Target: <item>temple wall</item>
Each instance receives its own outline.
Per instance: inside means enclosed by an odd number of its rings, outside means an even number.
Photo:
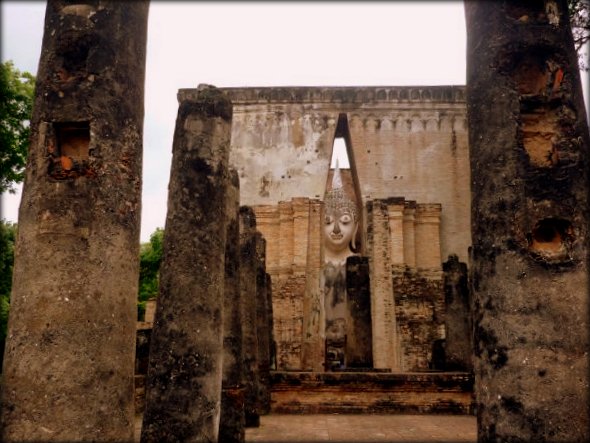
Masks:
[[[411,371],[432,369],[435,364],[434,343],[445,338],[445,303],[439,241],[439,233],[441,206],[436,204],[422,204],[398,198],[370,200],[367,205],[368,250],[370,273],[374,367],[379,368],[389,368],[393,371]],[[403,261],[404,253],[419,258],[416,266],[410,266]],[[404,242],[407,229],[412,233],[413,243]]]
[[[267,240],[267,269],[273,281],[274,334],[277,345],[277,368],[323,370],[323,298],[319,281],[319,269],[322,262],[321,203],[331,176],[330,163],[334,138],[340,136],[346,139],[351,168],[342,171],[343,183],[349,195],[356,195],[363,207],[358,239],[360,254],[369,258],[371,295],[373,363],[375,367],[396,370],[425,369],[432,361],[432,341],[445,336],[437,327],[433,298],[444,300],[441,272],[442,258],[454,253],[465,263],[470,243],[470,184],[465,116],[464,86],[436,86],[432,87],[334,88],[224,88],[234,104],[230,163],[240,175],[241,204],[250,206],[256,211],[257,227]],[[391,272],[407,268],[422,280],[407,291]],[[179,90],[179,101],[191,99],[194,89]],[[428,314],[412,312],[415,304],[427,305]],[[401,327],[395,322],[398,315],[407,320]]]
[[[415,201],[440,203],[444,209],[441,215],[441,250],[443,258],[455,253],[463,263],[468,261],[467,250],[471,243],[470,230],[470,184],[464,91],[462,86],[425,86],[419,87],[354,87],[224,88],[234,105],[230,162],[240,173],[241,205],[272,205],[298,197],[322,199],[325,191],[333,142],[340,114],[346,114],[350,136],[349,143],[363,201],[399,196]],[[180,89],[179,100],[189,99],[194,94],[195,89]]]
[[[316,311],[316,326],[319,326],[319,311],[315,303],[311,305],[311,301],[306,299],[306,294],[312,293],[306,287],[319,288],[319,266],[320,246],[319,201],[305,198],[296,198],[290,201],[282,202],[278,205],[262,205],[253,207],[256,214],[257,228],[266,239],[267,249],[267,270],[273,282],[273,303],[274,337],[277,344],[277,366],[283,369],[300,369],[302,365],[302,349],[304,337],[304,312]],[[308,265],[308,257],[310,250],[317,252],[317,271],[313,272]],[[310,231],[317,231],[317,235],[310,235]],[[307,303],[308,309],[304,310],[304,303]],[[317,336],[317,332],[309,335]]]

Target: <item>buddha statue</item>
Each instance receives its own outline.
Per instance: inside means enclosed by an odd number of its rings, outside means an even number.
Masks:
[[[325,317],[326,359],[326,370],[333,370],[346,368],[346,358],[345,354],[347,317],[348,315],[346,289],[346,259],[355,254],[355,239],[358,228],[358,215],[357,207],[354,201],[345,194],[339,169],[337,163],[332,182],[332,189],[326,193],[324,201],[324,223],[323,230],[324,262],[322,276],[323,282]]]

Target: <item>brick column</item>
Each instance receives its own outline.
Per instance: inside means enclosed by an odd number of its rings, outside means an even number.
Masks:
[[[279,218],[278,207],[275,205],[258,205],[252,207],[255,213],[257,230],[261,232],[264,237],[267,241],[266,256],[266,262],[267,272],[269,272],[273,278],[278,279],[280,242],[279,241],[280,236],[279,227]]]
[[[368,236],[368,250],[370,274],[372,333],[373,357],[373,364],[375,368],[390,368],[394,370],[399,370],[400,350],[397,345],[397,333],[395,313],[395,305],[391,269],[389,223],[386,203],[380,200],[367,201]]]
[[[416,261],[416,267],[429,270],[441,269],[440,229],[440,224],[441,204],[418,204],[416,208],[415,217],[415,239]]]
[[[310,202],[309,198],[292,198],[293,218],[293,270],[295,274],[302,275],[306,273],[306,267],[308,255],[309,230],[310,214]]]
[[[141,198],[141,179],[145,58],[148,3],[107,1],[82,4],[51,0],[47,3],[43,41],[36,86],[34,110],[31,122],[31,139],[19,218],[10,313],[4,363],[0,426],[0,441],[133,441],[134,419],[134,362]]]
[[[388,205],[389,227],[391,238],[391,259],[392,265],[400,266],[405,264],[404,249],[404,198],[396,198],[394,199],[388,199]]]
[[[589,137],[578,68],[565,1],[534,2],[465,2],[468,43],[467,61],[468,69],[467,94],[472,190],[472,256],[476,394],[478,416],[478,441],[586,441],[590,438],[589,419],[588,315]]]
[[[194,99],[180,102],[174,138],[172,163],[160,280],[159,296],[152,336],[149,366],[146,384],[146,404],[141,438],[142,442],[159,442],[174,439],[186,441],[217,441],[220,412],[223,348],[223,312],[227,207],[228,163],[232,109],[231,103],[217,88],[202,86]]]
[[[302,368],[307,370],[324,371],[324,356],[325,324],[323,304],[323,296],[320,284],[320,276],[323,260],[321,255],[322,237],[322,202],[315,200],[310,200],[309,207],[308,240],[305,296],[303,306],[303,335]]]
[[[278,359],[279,369],[295,370],[301,368],[301,351],[303,335],[303,309],[305,286],[305,275],[294,273],[294,246],[295,242],[294,231],[294,209],[292,200],[287,202],[279,202],[279,218],[280,222],[279,235],[279,275],[274,280],[276,308],[275,313],[275,328],[277,332]]]
[[[406,265],[412,268],[416,266],[416,256],[415,233],[415,219],[416,203],[413,201],[406,201],[405,203],[403,221],[403,230],[404,252],[404,260]]]

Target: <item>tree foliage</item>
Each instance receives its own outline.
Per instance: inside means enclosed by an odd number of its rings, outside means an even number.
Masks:
[[[140,249],[140,269],[139,282],[138,305],[138,315],[141,319],[145,310],[146,301],[152,298],[157,297],[158,293],[159,277],[159,271],[162,258],[162,244],[164,232],[163,228],[157,228],[150,237],[149,242],[141,244]]]
[[[34,94],[35,77],[27,72],[21,72],[14,67],[12,60],[0,63],[0,189],[0,193],[7,191],[14,192],[13,184],[21,182],[24,177],[24,170],[29,144],[30,127],[29,127],[32,110]]]
[[[7,327],[12,281],[14,258],[14,246],[16,235],[16,225],[0,219],[0,370],[1,372],[2,356],[3,358],[5,340],[7,333]]]
[[[575,49],[579,57],[580,68],[587,71],[589,69],[586,58],[588,55],[583,53],[583,47],[590,39],[590,0],[568,0],[568,7],[570,19],[570,23],[574,40]]]

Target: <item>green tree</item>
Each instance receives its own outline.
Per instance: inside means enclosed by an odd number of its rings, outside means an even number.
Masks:
[[[140,249],[140,271],[139,280],[138,303],[138,318],[142,318],[145,311],[146,301],[152,298],[157,297],[158,293],[159,277],[159,271],[162,258],[162,244],[164,232],[163,228],[157,228],[150,237],[149,242],[141,244]]]
[[[0,372],[1,370],[6,336],[7,334],[7,326],[12,282],[12,278],[14,259],[14,247],[17,225],[0,220]]]
[[[0,194],[6,191],[14,192],[13,184],[21,182],[24,177],[24,170],[29,144],[30,127],[29,127],[32,111],[35,82],[35,77],[27,72],[21,72],[15,68],[12,61],[0,62]]]
[[[587,44],[590,39],[590,0],[567,0],[570,19],[570,23],[574,40],[574,45],[579,57],[580,68],[588,71],[587,54],[584,54],[583,49],[584,45]]]

